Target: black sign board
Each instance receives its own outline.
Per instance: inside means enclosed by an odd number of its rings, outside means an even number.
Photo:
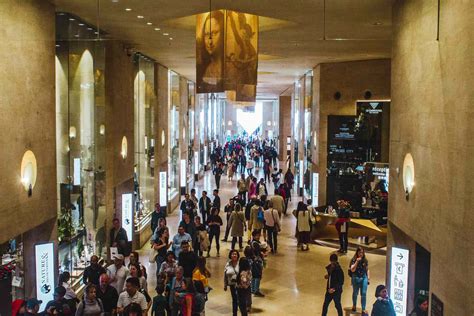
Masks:
[[[444,314],[444,305],[442,301],[433,293],[431,295],[431,316],[443,316]]]

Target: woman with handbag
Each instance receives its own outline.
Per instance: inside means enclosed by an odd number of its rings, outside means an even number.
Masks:
[[[267,203],[268,208],[264,212],[265,223],[265,227],[267,232],[267,240],[273,254],[277,252],[277,238],[278,234],[281,230],[281,224],[278,211],[273,208],[273,204],[270,199]]]
[[[297,206],[297,209],[293,211],[293,215],[297,218],[297,227],[298,245],[300,245],[302,251],[308,251],[309,247],[311,227],[312,223],[314,223],[314,217],[312,213],[308,209],[306,204],[300,201]]]
[[[168,249],[170,248],[172,244],[169,240],[169,230],[166,226],[158,230],[157,235],[157,239],[153,241],[152,249],[152,253],[150,256],[150,262],[156,262],[156,267],[157,275],[160,271],[160,269],[163,262],[166,261],[167,253]]]
[[[228,287],[230,289],[232,300],[232,315],[237,316],[238,308],[238,298],[236,286],[237,284],[237,278],[239,271],[239,258],[240,256],[238,250],[231,250],[229,253],[229,260],[226,265],[224,271],[224,291],[227,291]]]

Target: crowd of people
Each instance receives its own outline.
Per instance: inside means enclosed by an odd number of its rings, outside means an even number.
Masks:
[[[271,262],[271,256],[278,253],[278,241],[284,215],[290,215],[287,211],[294,180],[290,168],[285,174],[279,169],[273,144],[267,141],[238,139],[226,143],[223,147],[217,146],[211,154],[212,172],[215,176],[216,188],[212,192],[212,198],[203,190],[198,198],[195,188],[185,195],[179,206],[180,219],[176,235],[171,238],[167,220],[166,210],[157,203],[151,219],[152,236],[149,262],[156,265],[156,295],[152,298],[148,292],[148,274],[137,253],[127,251],[127,236],[118,219],[113,219],[113,227],[110,232],[110,246],[118,250],[112,256],[113,264],[103,268],[98,257],[93,255],[83,275],[84,295],[79,299],[69,285],[70,276],[68,272],[61,273],[58,285],[54,290],[54,300],[46,303],[45,314],[52,315],[100,316],[117,314],[121,315],[192,316],[204,315],[206,304],[212,290],[210,283],[211,273],[207,266],[207,259],[213,254],[218,258],[221,253],[221,242],[231,242],[224,270],[223,288],[230,294],[232,304],[228,313],[246,315],[251,312],[254,297],[264,298],[260,285],[266,268]],[[352,310],[356,311],[358,298],[360,294],[362,315],[368,315],[366,307],[367,291],[370,280],[369,263],[363,248],[358,247],[347,270],[353,287]],[[329,305],[333,300],[339,316],[343,315],[341,297],[344,286],[344,270],[338,262],[338,254],[332,253],[326,271],[326,292],[321,315],[327,315]],[[296,209],[292,213],[296,219],[296,235],[298,248],[302,251],[308,251],[311,243],[310,235],[315,214],[311,200],[298,202]],[[371,316],[395,316],[393,304],[384,285],[376,287],[376,297]],[[219,192],[221,174],[226,174],[233,184],[235,174],[241,175],[235,183],[235,193],[222,208]],[[30,299],[18,308],[16,315],[37,315],[41,301]],[[427,303],[421,301],[413,315],[418,316],[426,315]],[[263,168],[264,178],[257,179],[255,169]],[[344,254],[347,250],[347,243],[343,242],[339,251]],[[273,185],[273,194],[269,195],[270,185]],[[221,229],[225,233],[221,240]],[[124,263],[128,256],[128,264]]]

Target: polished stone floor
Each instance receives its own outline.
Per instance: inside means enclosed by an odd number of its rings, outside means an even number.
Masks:
[[[297,249],[294,234],[296,221],[292,215],[283,216],[282,231],[279,236],[278,255],[269,255],[261,284],[261,290],[266,296],[262,298],[254,298],[251,314],[266,315],[320,315],[324,298],[326,282],[324,278],[325,272],[325,267],[328,263],[329,257],[336,249],[314,244],[310,246],[310,251],[302,252]],[[209,300],[206,305],[206,316],[231,315],[231,300],[230,293],[223,291],[223,272],[231,242],[221,243],[221,256],[216,258],[215,247],[211,252],[211,256],[208,260],[208,266],[212,274],[210,284],[213,289],[209,296]],[[369,263],[371,279],[367,294],[367,309],[370,310],[375,299],[374,294],[376,285],[385,283],[385,255],[367,253]],[[352,304],[352,288],[346,272],[351,258],[354,253],[353,249],[347,255],[339,256],[339,261],[345,273],[345,282],[342,303],[344,308],[350,308]],[[155,294],[155,264],[148,263],[149,246],[147,245],[140,250],[142,263],[147,267],[149,277],[148,281],[149,291],[152,298]],[[229,181],[223,176],[221,182],[220,194],[223,207],[236,192],[236,180]],[[215,186],[213,175],[209,172],[196,184],[197,195],[200,196],[202,190],[212,191]],[[179,210],[173,210],[168,219],[171,236],[175,234],[177,230]],[[294,194],[289,207],[290,214],[295,207],[300,198]],[[330,304],[328,315],[337,315],[333,304]],[[268,187],[269,191],[274,190],[271,183]],[[360,296],[357,305],[360,307]],[[223,216],[225,226],[225,216]]]

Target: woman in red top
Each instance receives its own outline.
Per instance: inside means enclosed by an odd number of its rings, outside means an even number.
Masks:
[[[193,283],[191,279],[189,278],[185,278],[184,280],[182,289],[185,293],[182,299],[182,315],[185,316],[192,316],[193,307],[194,303],[194,297],[195,291]]]

